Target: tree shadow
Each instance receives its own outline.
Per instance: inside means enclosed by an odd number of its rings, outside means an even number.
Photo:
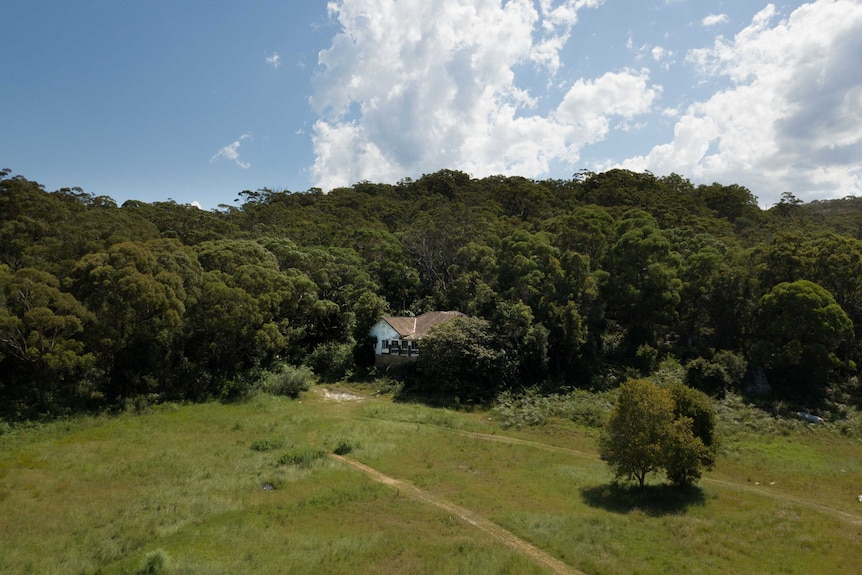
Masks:
[[[693,485],[685,486],[675,486],[666,484],[656,485],[647,485],[642,488],[637,486],[612,483],[580,489],[583,499],[591,507],[600,508],[611,512],[624,514],[637,510],[654,517],[683,513],[689,508],[695,506],[704,506],[706,499],[703,490],[698,486]]]

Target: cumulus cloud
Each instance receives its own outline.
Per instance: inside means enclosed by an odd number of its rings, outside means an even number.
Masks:
[[[241,168],[246,169],[250,168],[250,163],[242,160],[239,155],[239,148],[242,141],[252,139],[252,133],[245,133],[237,140],[226,146],[220,150],[210,158],[210,164],[220,160],[227,160],[232,162]]]
[[[278,70],[281,64],[281,60],[279,54],[275,52],[270,56],[266,57],[266,62],[271,65]]]
[[[582,147],[606,137],[614,119],[629,119],[650,110],[661,89],[650,84],[648,70],[623,69],[594,78],[571,81],[543,113],[536,112],[539,98],[519,86],[516,70],[526,65],[551,81],[560,67],[560,53],[582,9],[599,7],[601,0],[508,0],[341,0],[329,2],[329,11],[341,26],[330,47],[319,54],[320,71],[315,78],[312,105],[321,117],[313,126],[314,164],[311,169],[312,182],[325,190],[363,180],[393,181],[446,168],[463,170],[477,177],[496,173],[539,177],[548,173],[551,163],[564,162],[574,166]]]
[[[648,154],[628,159],[621,165],[633,169],[648,169],[658,173],[675,171],[703,181],[737,182],[749,186],[765,205],[773,203],[787,190],[806,200],[816,197],[838,197],[862,193],[862,68],[857,62],[862,50],[862,4],[856,0],[817,0],[801,6],[782,19],[772,4],[766,6],[733,39],[717,38],[711,47],[690,51],[687,59],[706,77],[714,76],[729,81],[729,86],[705,100],[691,104],[677,121],[672,142],[655,146]]]
[[[726,14],[715,14],[713,15],[709,15],[703,18],[701,22],[702,26],[706,27],[710,27],[729,22]]]

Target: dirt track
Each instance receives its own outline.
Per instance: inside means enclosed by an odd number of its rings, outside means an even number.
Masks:
[[[395,488],[401,493],[416,500],[435,506],[459,518],[469,524],[492,536],[512,549],[528,557],[537,563],[546,567],[558,575],[586,575],[561,561],[496,524],[479,516],[471,511],[416,487],[410,483],[393,478],[355,460],[342,456],[331,454],[333,458],[360,470],[376,481]]]

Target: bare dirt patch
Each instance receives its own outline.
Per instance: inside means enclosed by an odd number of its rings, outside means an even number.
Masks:
[[[336,391],[331,391],[325,388],[315,389],[315,391],[321,395],[327,400],[339,402],[352,401],[361,401],[363,397],[352,393]]]

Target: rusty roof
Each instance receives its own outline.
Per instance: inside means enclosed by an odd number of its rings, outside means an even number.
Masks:
[[[416,317],[386,316],[382,318],[404,339],[420,339],[433,326],[465,315],[457,311],[436,311],[426,313]]]

